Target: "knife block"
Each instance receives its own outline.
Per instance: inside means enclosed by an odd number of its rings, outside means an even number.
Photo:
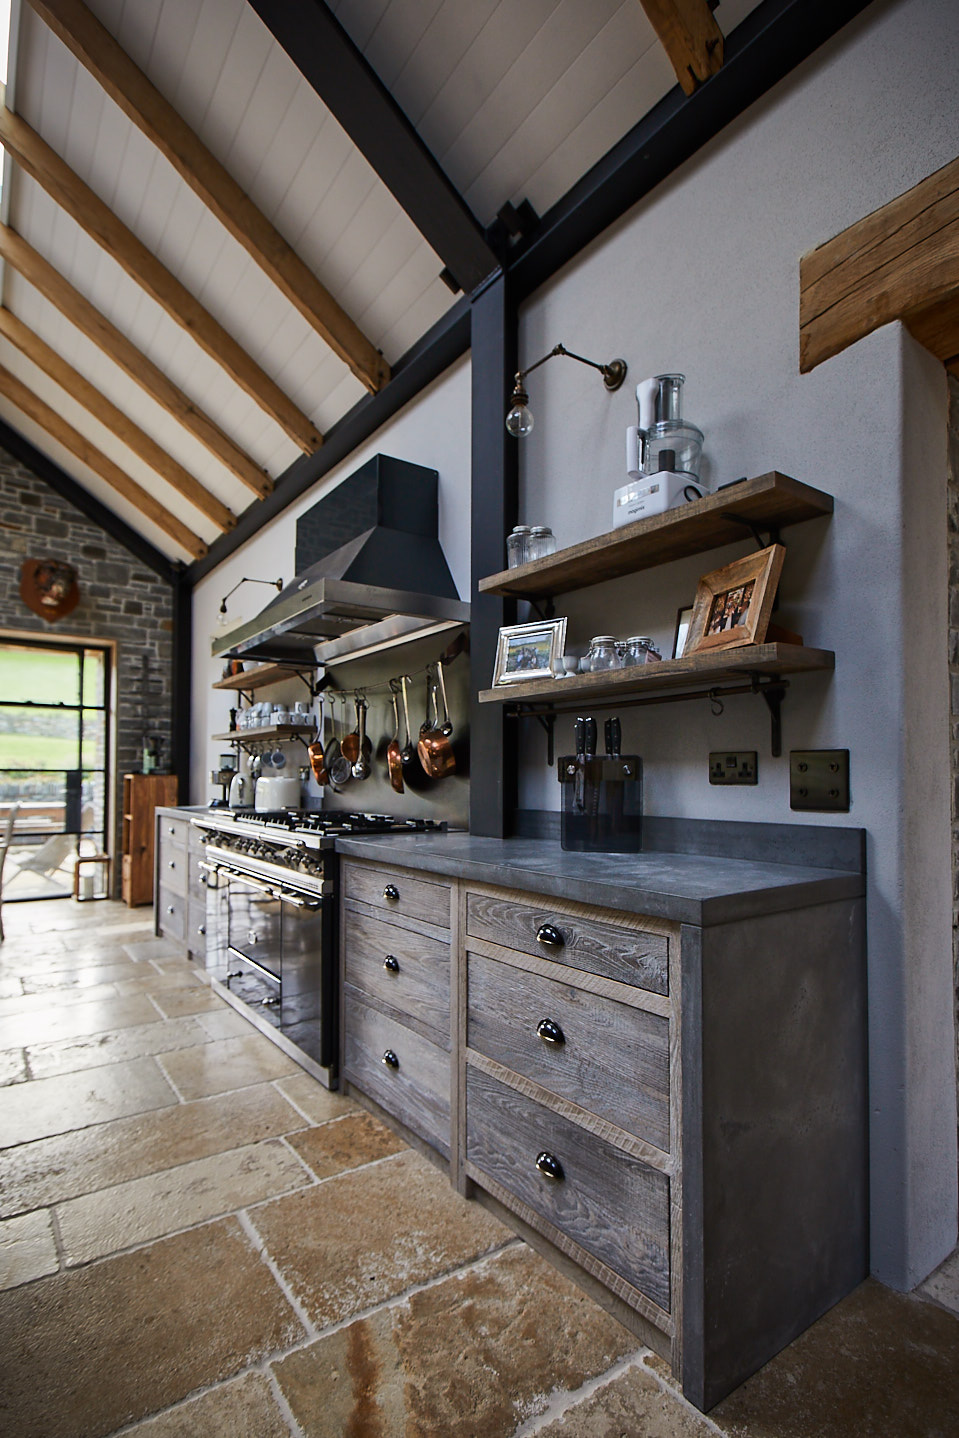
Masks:
[[[638,755],[608,756],[573,756],[559,757],[558,776],[563,789],[563,804],[561,818],[561,847],[566,850],[581,852],[638,852],[642,845],[642,819],[643,805],[642,760]]]

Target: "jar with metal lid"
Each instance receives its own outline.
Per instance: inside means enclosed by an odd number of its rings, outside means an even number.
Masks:
[[[625,651],[624,658],[626,666],[646,663],[663,659],[661,653],[657,650],[653,641],[649,636],[631,636],[625,642]]]
[[[529,550],[529,543],[531,532],[530,526],[520,525],[515,527],[507,537],[506,543],[508,568],[513,568],[526,563],[530,557]]]
[[[530,561],[547,557],[555,552],[556,546],[555,538],[550,528],[546,526],[533,526],[530,531],[528,543],[528,557]]]
[[[598,672],[623,668],[623,661],[618,649],[614,636],[594,636],[590,641],[588,655],[588,666],[589,672]]]

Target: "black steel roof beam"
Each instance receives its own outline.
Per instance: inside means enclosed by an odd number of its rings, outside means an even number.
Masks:
[[[251,5],[433,249],[464,292],[471,292],[500,264],[475,217],[379,77],[322,0],[248,0]]]
[[[185,572],[182,567],[171,561],[117,515],[87,491],[22,435],[0,419],[0,446],[20,461],[52,489],[165,581],[174,586]]]
[[[545,214],[535,235],[517,244],[507,262],[517,303],[530,295],[651,190],[870,4],[869,0],[764,0],[725,38],[723,67],[687,97],[678,84]]]

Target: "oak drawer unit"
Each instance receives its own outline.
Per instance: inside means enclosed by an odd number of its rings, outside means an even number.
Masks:
[[[463,896],[464,965],[460,1020],[465,1059],[465,1090],[461,1098],[459,1157],[464,1175],[630,1307],[647,1342],[665,1357],[674,1356],[674,1289],[681,1264],[680,1227],[673,1219],[682,1200],[678,1133],[681,1086],[673,994],[679,955],[679,925],[601,911],[564,901],[541,900],[508,891],[470,887]]]
[[[373,1101],[390,1118],[448,1159],[450,1155],[451,1089],[450,951],[451,889],[449,882],[419,875],[405,869],[344,859],[341,865],[340,966],[342,981],[342,1075],[345,1082]]]
[[[158,807],[175,803],[177,786],[176,775],[142,774],[123,775],[122,794],[122,898],[131,907],[150,903],[154,900],[155,816]]]
[[[205,854],[205,846],[199,831],[192,826],[188,815],[166,807],[157,808],[155,819],[155,863],[156,885],[155,932],[180,945],[187,956],[204,962],[206,957],[207,908],[207,876],[199,865]]]

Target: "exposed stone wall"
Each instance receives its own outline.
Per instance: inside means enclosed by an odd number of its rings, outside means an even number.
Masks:
[[[957,1100],[959,1100],[959,381],[950,375],[948,507],[950,586],[949,657],[951,704],[952,845],[953,863],[953,935],[954,985],[957,1050]]]
[[[0,449],[0,628],[54,638],[61,634],[116,643],[117,697],[114,762],[119,810],[120,775],[140,770],[144,732],[160,735],[164,760],[170,758],[173,615],[173,592],[168,584],[6,451]],[[47,624],[25,605],[19,595],[21,565],[26,557],[54,557],[70,562],[78,570],[81,598],[76,609],[57,624]],[[120,854],[120,818],[114,813],[114,855]]]

